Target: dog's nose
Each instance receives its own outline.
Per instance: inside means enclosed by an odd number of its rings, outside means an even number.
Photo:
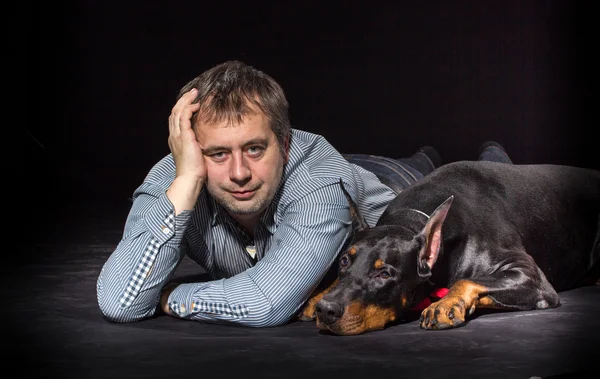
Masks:
[[[316,306],[316,310],[317,318],[322,322],[326,324],[331,324],[337,321],[343,314],[343,308],[337,303],[328,301],[321,299]]]

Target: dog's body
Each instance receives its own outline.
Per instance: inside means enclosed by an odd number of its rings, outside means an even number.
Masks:
[[[582,278],[600,258],[600,172],[587,169],[553,165],[518,165],[481,161],[464,161],[444,165],[417,183],[401,192],[382,215],[376,226],[369,228],[345,190],[353,216],[355,232],[349,249],[340,256],[338,279],[328,290],[313,299],[305,310],[305,316],[315,314],[319,328],[343,335],[357,334],[383,328],[424,299],[432,288],[449,287],[449,293],[422,311],[420,325],[427,329],[443,329],[460,325],[478,307],[524,310],[550,308],[560,305],[558,292],[578,286]]]

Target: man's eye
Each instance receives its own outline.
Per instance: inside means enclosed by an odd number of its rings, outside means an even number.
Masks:
[[[227,156],[225,152],[217,152],[210,155],[210,158],[216,161],[222,161],[227,158],[225,157]]]
[[[248,154],[252,156],[258,156],[262,154],[264,150],[265,149],[261,146],[252,146],[247,149]]]

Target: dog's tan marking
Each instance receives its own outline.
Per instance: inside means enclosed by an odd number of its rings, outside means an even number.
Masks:
[[[492,298],[488,296],[484,296],[480,298],[479,297],[477,307],[480,308],[500,308]]]
[[[315,319],[316,315],[316,304],[333,288],[337,285],[338,279],[336,278],[328,287],[320,292],[313,294],[304,307],[299,317],[300,321],[311,321]]]
[[[401,304],[403,308],[407,308],[408,304],[408,300],[406,296],[407,295],[402,295],[401,300]]]
[[[327,325],[320,322],[317,318],[317,327],[323,330],[328,330],[336,334],[348,336],[361,334],[370,331],[382,329],[389,323],[396,319],[396,315],[393,308],[386,308],[374,305],[369,305],[365,307],[360,301],[354,301],[344,308],[343,316],[338,321],[333,324]]]
[[[422,313],[421,327],[428,329],[444,329],[457,326],[465,322],[467,316],[473,313],[477,307],[484,308],[494,308],[499,307],[493,299],[486,295],[488,288],[469,280],[458,280],[450,289],[447,295],[443,298],[427,307]]]
[[[349,255],[355,255],[357,251],[357,248],[355,246],[351,246],[348,250],[349,251],[347,251]]]
[[[360,301],[354,301],[348,305],[344,311],[344,316],[338,321],[339,325],[334,332],[343,335],[349,335],[360,334],[369,331],[382,329],[390,322],[394,321],[396,317],[395,311],[392,307],[386,308],[374,305],[369,305],[365,307]]]
[[[385,262],[381,259],[377,259],[374,264],[374,268],[377,269],[379,269],[385,265]]]

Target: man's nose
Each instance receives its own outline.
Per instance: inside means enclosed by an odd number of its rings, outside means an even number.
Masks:
[[[244,154],[233,154],[232,157],[230,171],[230,179],[237,183],[243,183],[247,181],[251,178],[251,172],[243,155]]]

